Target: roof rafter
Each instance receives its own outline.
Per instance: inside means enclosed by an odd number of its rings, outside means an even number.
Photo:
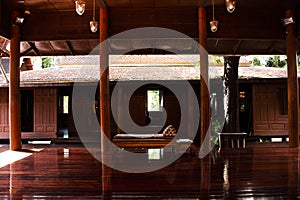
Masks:
[[[35,43],[33,42],[28,42],[28,44],[29,44],[31,49],[34,51],[37,56],[40,56],[40,52],[39,51],[36,47]],[[25,55],[25,51],[23,54]]]
[[[71,55],[72,55],[76,54],[74,53],[74,49],[72,43],[71,42],[67,40],[66,43],[69,51]]]

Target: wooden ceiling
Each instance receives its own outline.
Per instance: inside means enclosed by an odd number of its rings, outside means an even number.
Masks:
[[[215,0],[215,17],[219,22],[219,30],[213,34],[208,27],[208,52],[212,54],[285,54],[285,28],[281,22],[287,9],[295,9],[296,16],[300,21],[300,13],[296,11],[300,9],[300,0],[237,0],[236,11],[231,14],[226,11],[224,0]],[[21,56],[75,55],[85,55],[90,53],[92,49],[99,44],[99,31],[93,34],[89,29],[89,22],[92,18],[92,0],[86,0],[86,11],[82,16],[76,15],[74,7],[74,0],[18,0],[16,8],[22,13],[28,8],[32,14],[25,16],[25,22],[22,27],[21,42]],[[162,27],[178,31],[198,41],[198,6],[207,7],[207,25],[212,19],[212,9],[211,0],[97,0],[96,18],[99,19],[99,7],[107,7],[109,14],[109,35],[113,36],[124,31],[144,27]],[[197,47],[184,38],[163,37],[159,38],[152,38],[150,34],[143,37],[110,41],[110,54],[117,54],[124,49],[132,53],[167,53],[174,49],[181,53],[197,53]],[[2,51],[8,53],[5,49],[4,38],[2,38]],[[296,22],[299,31],[300,23]],[[8,2],[13,0],[3,0]],[[297,37],[300,38],[300,32]]]

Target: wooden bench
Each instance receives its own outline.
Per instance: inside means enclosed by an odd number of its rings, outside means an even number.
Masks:
[[[246,139],[247,133],[243,132],[233,132],[231,133],[218,133],[219,147],[219,149],[224,148],[230,148],[228,147],[235,148],[245,148],[246,146]],[[226,144],[223,144],[224,143]]]
[[[162,134],[118,134],[113,138],[113,143],[117,146],[121,148],[137,151],[148,150],[146,149],[157,148],[164,148],[166,145],[170,145],[167,147],[170,147],[171,151],[176,151],[180,152],[182,149],[186,149],[187,145],[191,145],[193,142],[192,140],[184,139],[178,139],[175,141],[171,141],[175,138],[173,137],[169,137],[165,136]]]
[[[152,148],[162,148],[164,147],[172,141],[173,137],[164,137],[163,134],[118,134],[114,137],[113,142],[118,147],[127,149],[130,148],[143,148],[147,149]]]

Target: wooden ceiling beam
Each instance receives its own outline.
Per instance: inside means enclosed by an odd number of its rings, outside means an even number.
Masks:
[[[240,40],[234,45],[233,50],[233,54],[236,54],[242,42],[242,40]]]
[[[215,43],[214,47],[217,48],[220,40],[218,38]]]
[[[91,33],[89,26],[89,22],[92,18],[92,11],[87,10],[83,16],[79,16],[73,11],[67,11],[58,13],[56,12],[52,12],[32,13],[28,18],[24,24],[22,28],[21,41],[32,41],[55,40],[61,40],[84,39],[95,39],[99,38],[98,34]]]
[[[71,55],[75,55],[73,46],[71,42],[70,41],[66,41],[66,45],[67,43],[68,50]]]
[[[258,7],[253,10],[242,7],[238,7],[234,13],[228,14],[222,3],[222,6],[216,4],[215,16],[219,23],[219,29],[216,33],[211,33],[208,26],[207,40],[215,41],[210,46],[209,51],[223,54],[230,53],[245,53],[250,54],[251,52],[260,54],[265,53],[267,54],[279,51],[281,44],[285,42],[285,30],[281,23],[284,11],[280,6],[270,9]],[[33,12],[28,18],[23,26],[21,37],[21,41],[36,41],[42,43],[57,41],[64,41],[68,44],[57,50],[55,44],[52,50],[40,50],[32,48],[37,55],[44,54],[50,55],[53,54],[80,54],[87,52],[91,49],[88,44],[81,41],[99,40],[99,32],[95,34],[90,31],[89,26],[89,22],[92,17],[91,10],[87,10],[83,16],[78,16],[74,11],[68,10],[69,11],[51,12]],[[109,28],[109,36],[111,36],[130,29],[147,26],[167,28],[181,32],[198,41],[197,8],[193,7],[168,7],[153,8],[133,7],[110,7],[109,17],[110,21]],[[207,7],[207,25],[212,18],[211,7]],[[151,38],[151,35],[146,35],[139,39],[157,39],[159,38]],[[120,43],[115,43],[119,46],[111,50],[113,51],[122,47]],[[80,41],[80,48],[76,45],[75,40]],[[167,35],[158,39],[170,39]],[[254,43],[259,43],[260,47],[256,48]],[[270,47],[271,42],[275,44],[274,48]],[[300,30],[300,23],[297,23],[298,30]],[[252,40],[255,41],[252,45],[248,42]],[[300,37],[300,31],[297,36]]]
[[[52,44],[50,40],[48,43],[48,45],[51,50],[51,51],[55,52],[55,49]]]
[[[40,56],[40,53],[38,49],[37,49],[35,44],[33,43],[35,42],[28,42],[28,43],[37,56]]]
[[[11,55],[5,51],[1,49],[0,50],[0,57],[8,57]]]
[[[285,39],[285,30],[281,22],[282,17],[282,13],[284,13],[284,9],[274,9],[274,10],[258,8],[254,10],[243,8],[238,8],[234,13],[230,14],[223,8],[217,7],[215,10],[215,17],[219,22],[219,27],[217,32],[213,33],[210,31],[208,31],[208,38],[236,38],[259,39]],[[212,20],[212,14],[210,9],[208,9],[208,18]]]
[[[142,9],[118,8],[110,8],[110,15],[109,34],[112,35],[134,28],[148,26],[153,26],[173,29],[181,32],[193,38],[197,38],[197,15],[196,10],[192,8],[188,8],[184,10],[176,8],[160,9],[154,9],[146,8]],[[262,10],[246,11],[241,9],[232,14],[226,13],[226,10],[223,8],[216,10],[216,19],[218,19],[220,24],[218,31],[214,33],[208,31],[208,38],[225,38],[260,39],[284,39],[285,32],[280,21],[283,16],[279,14],[281,10],[277,11]],[[92,14],[87,11],[84,16],[76,16],[76,12],[48,13],[33,13],[23,26],[21,41],[26,41],[51,40],[94,39],[98,38],[98,34],[91,33],[89,29],[89,23]],[[208,8],[208,20],[210,20],[210,13]],[[240,13],[249,12],[246,16]],[[173,15],[170,17],[170,12]]]
[[[34,49],[31,47],[28,48],[24,51],[21,53],[21,57],[26,55],[28,53]],[[35,53],[37,56],[36,52]]]
[[[10,53],[6,48],[9,43],[9,40],[8,40],[4,38],[0,38],[4,40],[3,41],[1,48],[1,53],[0,53],[2,58],[2,56],[6,57],[9,57],[10,55]]]
[[[275,46],[275,42],[273,42],[275,41],[271,42],[268,48],[266,49],[268,49],[268,53],[271,54],[273,52],[275,47],[273,46]]]

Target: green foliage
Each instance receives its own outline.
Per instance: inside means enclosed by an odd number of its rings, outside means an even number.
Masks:
[[[47,68],[51,67],[54,61],[54,58],[52,57],[46,57],[42,58],[42,68]]]
[[[271,67],[284,68],[282,67],[286,66],[287,63],[286,60],[280,60],[280,56],[273,56],[275,57],[270,57],[266,62],[266,67]]]
[[[218,145],[218,137],[217,133],[221,132],[222,131],[221,128],[220,122],[217,120],[216,120],[212,122],[212,134],[210,135],[210,139],[213,144]]]
[[[222,62],[220,58],[217,58],[216,61],[217,64],[220,64]]]
[[[159,90],[148,90],[148,110],[151,111],[159,111],[160,109],[160,99]]]
[[[216,120],[212,122],[212,130],[215,132],[221,132],[221,126],[219,121],[217,120]]]
[[[222,63],[222,57],[214,55],[209,55],[208,59],[209,57],[209,63],[211,63],[213,65],[217,65]]]
[[[262,65],[260,60],[256,57],[254,57],[252,62],[254,66],[261,66]]]

